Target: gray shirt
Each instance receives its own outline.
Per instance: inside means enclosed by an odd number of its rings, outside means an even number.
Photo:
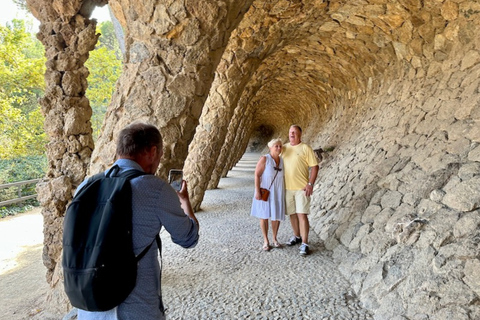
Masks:
[[[146,175],[131,179],[132,192],[133,228],[132,233],[134,250],[137,255],[153,241],[154,243],[147,253],[140,261],[138,265],[136,286],[124,302],[113,309],[103,312],[90,312],[78,309],[78,320],[134,320],[165,319],[164,314],[161,309],[162,299],[161,295],[160,268],[158,257],[158,249],[154,239],[163,226],[169,233],[173,242],[185,248],[191,248],[195,246],[199,239],[198,227],[184,212],[180,205],[178,196],[168,183],[159,178],[152,175]],[[130,169],[144,170],[133,160],[121,159],[116,161],[120,168],[120,172]]]

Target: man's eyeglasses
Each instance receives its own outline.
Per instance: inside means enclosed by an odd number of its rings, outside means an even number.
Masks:
[[[278,167],[275,167],[274,165],[274,170],[278,171],[282,171],[282,169]]]

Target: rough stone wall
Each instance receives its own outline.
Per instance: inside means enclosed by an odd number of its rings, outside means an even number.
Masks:
[[[376,319],[480,319],[480,248],[480,78],[480,43],[478,35],[471,40],[461,39],[453,45],[448,59],[431,62],[425,70],[415,70],[410,66],[404,65],[391,71],[378,91],[367,95],[365,100],[353,105],[347,100],[325,124],[322,131],[309,135],[313,144],[335,146],[322,163],[313,198],[312,227],[325,242],[326,248],[333,251],[341,270],[365,306],[374,311]],[[307,132],[314,132],[318,127],[312,123]]]

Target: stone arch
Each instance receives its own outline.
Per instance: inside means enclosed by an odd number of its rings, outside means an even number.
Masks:
[[[159,127],[164,137],[164,160],[159,169],[159,174],[165,177],[171,167],[183,167],[188,145],[191,140],[218,63],[226,45],[226,40],[252,2],[248,1],[226,1],[218,3],[211,1],[166,1],[159,4],[124,1],[109,1],[112,10],[126,28],[126,50],[125,69],[119,81],[119,89],[114,96],[106,116],[104,128],[92,157],[92,170],[98,171],[110,165],[114,159],[114,135],[131,120],[142,120],[152,122]]]
[[[271,126],[267,125],[260,124],[259,126],[253,127],[251,136],[249,140],[248,144],[251,150],[255,152],[262,151],[270,140],[273,138],[273,134],[274,130]]]

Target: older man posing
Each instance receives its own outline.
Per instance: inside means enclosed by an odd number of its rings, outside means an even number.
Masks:
[[[301,242],[300,251],[300,255],[307,255],[309,251],[308,239],[309,229],[309,224],[308,215],[310,211],[310,197],[313,192],[313,188],[319,169],[318,163],[313,150],[310,146],[301,142],[302,131],[301,127],[297,125],[292,125],[289,130],[289,139],[290,143],[285,144],[282,154],[284,162],[285,170],[286,202],[286,212],[289,216],[294,235],[289,240],[286,244],[291,246]]]

